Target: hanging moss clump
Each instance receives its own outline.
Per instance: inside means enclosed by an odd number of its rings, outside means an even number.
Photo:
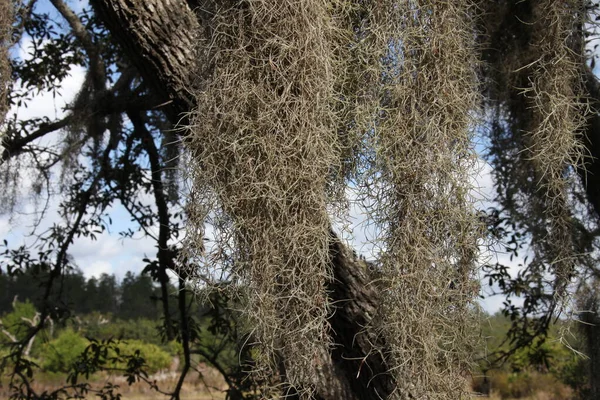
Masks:
[[[398,398],[409,395],[425,399],[458,399],[467,391],[462,375],[467,368],[470,318],[469,306],[478,290],[473,283],[479,226],[470,195],[472,173],[476,158],[471,141],[479,99],[476,75],[477,55],[473,36],[475,8],[469,0],[450,2],[427,1],[406,2],[384,1],[383,9],[375,11],[371,31],[378,45],[370,47],[379,54],[370,58],[378,63],[381,77],[375,117],[370,127],[365,127],[374,150],[372,171],[366,178],[373,201],[372,217],[380,228],[380,254],[382,298],[380,331],[389,346],[388,358],[397,383]]]
[[[298,390],[311,391],[317,370],[330,368],[321,364],[329,352],[328,318],[330,311],[325,285],[332,279],[329,262],[330,225],[327,210],[326,185],[333,165],[339,161],[335,111],[337,56],[332,44],[336,30],[329,2],[311,0],[274,2],[260,0],[219,4],[208,22],[199,56],[205,68],[199,72],[198,109],[193,115],[192,132],[188,145],[198,162],[195,177],[196,193],[200,193],[195,206],[214,217],[217,212],[225,223],[216,227],[220,252],[229,255],[234,266],[230,273],[243,283],[246,313],[253,327],[258,350],[255,371],[265,377],[271,377],[282,358],[287,381]],[[201,211],[193,224],[203,224]]]
[[[12,42],[13,5],[12,0],[0,0],[0,150],[2,149],[1,144],[2,140],[4,119],[8,110],[8,91],[11,80],[11,71],[8,50]]]

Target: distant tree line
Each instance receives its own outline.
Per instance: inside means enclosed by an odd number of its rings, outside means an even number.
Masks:
[[[143,274],[136,274],[130,271],[126,273],[123,279],[119,281],[114,274],[102,274],[99,278],[93,277],[86,279],[82,271],[78,269],[74,269],[62,277],[62,286],[55,288],[62,291],[64,303],[55,305],[62,309],[69,309],[72,314],[79,315],[95,312],[112,315],[117,318],[126,320],[143,318],[155,320],[162,316],[158,302],[160,298],[160,289],[153,282],[150,276]],[[12,311],[12,303],[16,297],[20,301],[30,300],[37,308],[41,309],[41,287],[47,278],[44,273],[34,270],[25,271],[21,274],[11,275],[0,272],[0,314]],[[176,294],[176,289],[172,287],[169,293]]]

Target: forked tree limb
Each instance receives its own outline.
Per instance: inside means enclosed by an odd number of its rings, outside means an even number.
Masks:
[[[192,110],[194,103],[193,97],[188,91],[192,83],[191,74],[194,70],[194,50],[196,46],[195,36],[200,26],[194,13],[184,0],[171,0],[159,1],[94,0],[90,1],[97,15],[120,45],[126,55],[155,93],[170,104],[164,109],[172,124],[178,124],[188,111]]]

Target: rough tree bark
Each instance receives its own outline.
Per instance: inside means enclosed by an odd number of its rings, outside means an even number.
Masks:
[[[194,106],[193,98],[186,90],[192,83],[190,72],[194,71],[195,59],[194,55],[195,35],[201,25],[202,15],[193,11],[198,6],[198,2],[179,0],[150,0],[142,1],[120,0],[92,0],[90,2],[101,20],[117,40],[131,63],[136,67],[146,83],[154,93],[164,99],[166,114],[173,124],[177,125]],[[335,344],[329,364],[333,365],[332,370],[321,372],[321,383],[317,389],[317,398],[325,400],[351,399],[364,400],[388,398],[394,388],[393,378],[388,374],[384,356],[374,348],[385,348],[380,338],[365,329],[377,315],[377,293],[374,287],[369,286],[365,263],[357,259],[352,251],[343,245],[333,232],[330,250],[334,279],[330,284],[330,303],[336,308],[330,320],[332,340]]]

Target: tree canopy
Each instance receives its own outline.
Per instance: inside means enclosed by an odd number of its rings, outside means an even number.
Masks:
[[[10,215],[30,196],[38,207],[32,221],[35,244],[19,247],[5,241],[1,266],[7,282],[19,282],[19,275],[34,276],[42,290],[34,300],[40,315],[5,358],[16,398],[59,398],[69,392],[83,394],[76,371],[65,391],[37,394],[29,383],[36,366],[23,353],[28,343],[52,321],[68,320],[74,307],[92,307],[152,318],[157,312],[141,292],[149,292],[160,310],[163,338],[181,342],[183,358],[181,376],[170,396],[177,399],[195,353],[201,351],[192,293],[200,296],[205,312],[215,316],[215,331],[239,341],[242,364],[237,372],[264,396],[327,399],[455,399],[468,394],[464,377],[472,359],[480,272],[506,296],[504,312],[513,322],[499,361],[526,345],[542,344],[557,316],[586,310],[581,319],[598,323],[598,238],[600,155],[599,83],[594,73],[598,3],[580,0],[422,1],[278,1],[90,0],[89,4],[62,0],[1,1],[0,5],[1,163],[0,211]],[[69,252],[79,238],[95,239],[115,226],[124,241],[141,236],[154,240],[157,254],[143,260],[145,276],[127,275],[119,287],[106,276],[72,285],[78,266]],[[22,120],[9,110],[26,107],[39,92],[60,93],[74,67],[85,68],[85,80],[60,118],[34,117]],[[358,203],[365,211],[365,223],[375,225],[374,251],[364,260],[342,239],[338,221],[348,219],[348,210]],[[489,210],[478,209],[471,193],[479,156],[491,165],[497,195]],[[481,261],[482,247],[492,242],[523,262],[516,276],[505,264]],[[115,206],[124,207],[132,222],[124,228],[111,220]],[[232,380],[230,398],[250,397],[251,390]],[[144,378],[135,356],[126,372],[132,380]],[[106,302],[89,306],[82,295],[105,292]],[[51,204],[55,204],[59,221],[41,230]],[[89,350],[106,355],[111,344],[91,342]],[[88,371],[99,368],[98,357],[84,360]],[[25,46],[27,57],[15,57],[14,46]]]

